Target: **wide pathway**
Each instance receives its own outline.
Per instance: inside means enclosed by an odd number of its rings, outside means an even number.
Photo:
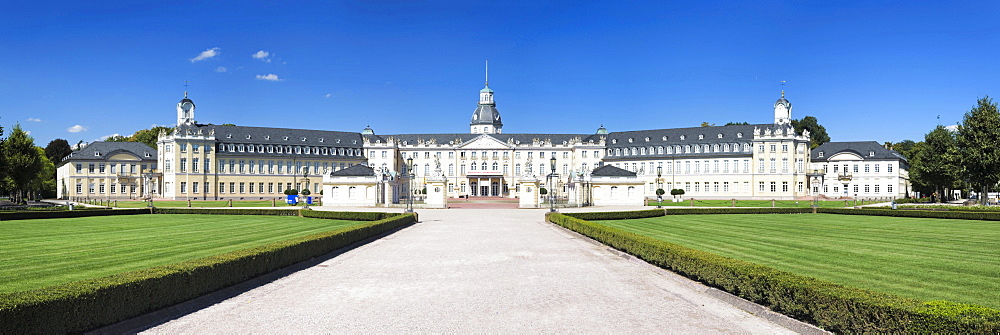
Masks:
[[[790,333],[787,329],[739,309],[706,293],[706,288],[626,257],[543,221],[543,210],[507,209],[453,210],[418,210],[422,222],[313,266],[147,330],[151,333],[315,333],[319,332],[552,333],[636,332],[645,333]]]

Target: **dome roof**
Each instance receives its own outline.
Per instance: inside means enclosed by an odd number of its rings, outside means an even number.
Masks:
[[[482,93],[494,93],[494,91],[487,86],[480,91]]]

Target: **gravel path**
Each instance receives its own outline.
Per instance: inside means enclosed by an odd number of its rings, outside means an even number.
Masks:
[[[788,333],[792,331],[726,303],[700,285],[633,260],[543,221],[544,210],[504,209],[454,210],[418,210],[422,222],[313,266],[147,330],[151,333],[284,333],[355,332],[397,333],[405,332],[460,333],[603,333],[612,332],[668,333]]]

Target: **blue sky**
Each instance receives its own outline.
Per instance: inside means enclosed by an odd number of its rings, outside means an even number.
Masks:
[[[937,124],[953,125],[985,94],[1000,99],[1000,1],[940,2],[936,1],[644,2],[622,1],[464,1],[445,2],[373,1],[288,2],[173,1],[156,4],[144,1],[96,2],[7,1],[0,3],[0,122],[7,130],[17,121],[43,146],[58,137],[74,143],[176,122],[175,106],[188,80],[198,122],[360,132],[368,124],[378,133],[465,133],[483,83],[484,59],[490,59],[490,82],[508,133],[591,133],[601,124],[614,131],[698,126],[702,121],[769,123],[784,80],[786,96],[793,104],[793,118],[816,116],[835,141],[920,139]]]

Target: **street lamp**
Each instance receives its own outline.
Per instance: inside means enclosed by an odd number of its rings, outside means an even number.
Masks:
[[[303,168],[303,177],[301,181],[302,181],[303,185],[303,191],[306,193],[302,195],[304,195],[308,197],[311,193],[308,189],[309,184],[310,180],[308,178],[308,166],[307,166]],[[309,205],[307,201],[304,206],[304,209],[309,209]],[[304,192],[300,192],[300,194],[302,193]]]
[[[657,188],[656,192],[658,204],[657,205],[657,209],[659,209],[663,207],[661,205],[662,201],[662,188],[661,184],[662,170],[662,166],[657,166],[657,178],[656,180]]]
[[[406,213],[413,213],[413,193],[412,189],[413,179],[415,176],[413,172],[413,158],[411,157],[407,159],[407,175],[408,179],[407,192],[407,206]]]
[[[554,184],[556,173],[556,163],[557,161],[554,155],[550,160],[550,173],[548,177],[549,181],[549,188],[550,212],[556,212],[554,205],[555,199],[555,182]]]

